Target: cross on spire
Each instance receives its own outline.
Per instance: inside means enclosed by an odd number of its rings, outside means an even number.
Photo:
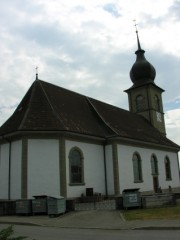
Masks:
[[[137,25],[138,25],[136,22],[135,18],[133,21],[134,21],[134,25],[136,30],[136,33],[138,33]]]
[[[137,26],[138,24],[137,25],[136,20],[133,20],[135,24],[134,25],[136,30],[137,40],[138,46],[138,50],[142,50],[141,47],[139,39]]]
[[[36,80],[38,80],[38,66],[36,66],[35,70],[36,68]]]

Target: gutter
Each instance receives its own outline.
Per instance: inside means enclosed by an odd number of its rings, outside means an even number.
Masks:
[[[107,142],[110,143],[115,140],[116,141],[118,141],[116,142],[124,145],[125,144],[131,146],[133,145],[131,144],[141,147],[139,146],[144,147],[152,149],[153,148],[160,149],[168,151],[179,152],[180,150],[180,146],[178,146],[178,145],[174,143],[177,146],[171,146],[166,144],[166,143],[164,144],[160,143],[148,142],[140,140],[132,139],[126,137],[122,137],[116,136],[118,137],[111,137],[107,139]]]

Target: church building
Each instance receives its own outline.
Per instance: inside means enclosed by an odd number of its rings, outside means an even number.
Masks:
[[[86,194],[86,189],[91,188],[93,192],[106,196],[120,196],[124,189],[138,188],[143,193],[156,193],[161,188],[162,192],[173,191],[180,191],[180,183],[178,153],[180,147],[166,137],[162,97],[163,90],[154,83],[156,73],[155,69],[145,58],[145,52],[141,47],[137,32],[138,48],[136,52],[136,60],[130,71],[132,86],[124,92],[128,93],[129,111],[111,105],[38,79],[38,75],[12,115],[0,128],[0,199],[14,199],[31,198],[36,195],[63,196],[69,199],[79,197]]]

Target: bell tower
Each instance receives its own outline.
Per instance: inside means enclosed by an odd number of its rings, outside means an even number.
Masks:
[[[130,77],[133,84],[130,88],[124,91],[128,94],[129,106],[129,110],[133,112],[143,116],[145,118],[156,128],[163,134],[166,135],[164,116],[162,98],[162,94],[164,90],[156,85],[154,81],[156,75],[156,71],[154,67],[147,61],[144,55],[145,51],[141,47],[140,43],[137,29],[136,28],[137,42],[138,50],[135,52],[136,56],[136,60],[132,67],[130,71]]]

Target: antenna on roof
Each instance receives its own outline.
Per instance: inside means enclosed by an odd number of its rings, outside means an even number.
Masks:
[[[36,66],[35,70],[36,68],[36,80],[38,80],[38,66]]]
[[[134,25],[136,30],[137,40],[138,46],[138,50],[142,50],[141,47],[139,39],[137,26],[138,24],[137,25],[136,20],[133,20],[135,24]]]

